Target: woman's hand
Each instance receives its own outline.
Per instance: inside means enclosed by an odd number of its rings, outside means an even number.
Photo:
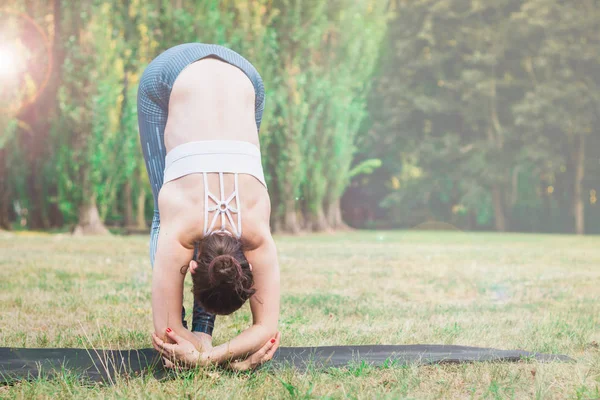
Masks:
[[[191,333],[195,336],[197,340],[197,344],[199,345],[201,353],[207,352],[208,351],[212,349],[212,336],[207,334],[203,332],[193,332]]]
[[[272,359],[274,354],[278,348],[280,343],[281,335],[279,331],[274,338],[269,340],[263,347],[243,361],[231,362],[229,365],[230,368],[236,371],[245,371],[250,369],[254,369],[266,362]]]
[[[202,344],[202,348],[200,352],[194,344],[178,335],[168,327],[165,334],[175,343],[167,343],[154,333],[152,336],[154,348],[162,355],[167,368],[172,368],[176,366],[181,366],[186,368],[198,366],[206,366],[210,361],[209,353],[212,348],[205,348],[209,346],[206,342]]]

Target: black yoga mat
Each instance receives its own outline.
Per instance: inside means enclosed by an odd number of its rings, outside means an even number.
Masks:
[[[486,348],[444,345],[369,345],[365,346],[288,347],[282,347],[276,353],[271,363],[265,365],[266,369],[290,366],[303,370],[310,368],[345,367],[365,362],[371,366],[444,363],[458,363],[488,361],[513,362],[522,360],[553,361],[572,361],[569,357],[562,355],[539,354],[520,350],[501,350]],[[20,380],[30,380],[39,377],[55,377],[68,372],[74,373],[95,382],[114,382],[116,376],[137,376],[150,374],[159,379],[169,376],[155,350],[150,348],[137,350],[93,350],[65,348],[44,348],[38,349],[16,348],[0,348],[0,383],[8,383]]]

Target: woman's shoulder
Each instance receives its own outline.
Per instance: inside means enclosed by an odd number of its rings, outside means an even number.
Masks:
[[[175,207],[177,208],[194,206],[200,202],[203,204],[204,195],[202,174],[190,174],[165,183],[159,191],[158,200],[159,210],[161,206],[166,207]]]
[[[183,188],[174,181],[164,185],[159,193],[158,204],[161,222],[161,226],[168,225],[181,238],[182,244],[193,243],[202,233],[204,215],[203,212],[203,204],[204,200],[201,194],[195,194]]]
[[[244,249],[246,251],[252,251],[257,249],[263,245],[266,242],[272,239],[270,225],[268,220],[260,219],[253,216],[247,222],[243,224],[242,240]]]

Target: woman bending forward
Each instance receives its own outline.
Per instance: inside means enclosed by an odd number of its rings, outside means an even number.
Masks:
[[[151,232],[150,257],[153,268],[152,288],[153,338],[154,347],[164,356],[167,367],[177,363],[189,366],[219,364],[227,364],[237,369],[252,368],[270,359],[279,345],[278,323],[280,296],[279,269],[275,244],[270,232],[270,201],[262,168],[258,134],[264,105],[264,88],[260,75],[248,61],[234,51],[215,45],[190,43],[176,46],[162,53],[148,65],[141,79],[138,95],[138,118],[141,143],[153,192],[155,209]],[[212,347],[212,333],[216,315],[228,315],[239,309],[249,299],[253,318],[253,325],[228,342]],[[194,301],[191,330],[187,329],[183,299],[184,278],[188,270],[192,274]]]

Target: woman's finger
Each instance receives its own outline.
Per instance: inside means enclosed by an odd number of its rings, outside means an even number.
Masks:
[[[265,356],[270,349],[274,346],[275,341],[274,339],[270,339],[260,350],[255,353],[255,357],[256,359],[260,359]]]
[[[177,345],[168,343],[166,343],[159,338],[156,334],[153,334],[157,345],[160,351],[169,355],[172,356],[175,354]]]
[[[167,351],[163,349],[160,349],[159,352],[162,356],[170,359],[175,360],[176,358],[174,353],[172,352]]]
[[[152,333],[152,342],[154,347],[157,351],[161,351],[162,349],[161,344],[163,343],[161,339],[154,333]]]
[[[163,357],[164,363],[164,367],[169,369],[173,369],[178,371],[182,371],[186,369],[185,366],[179,363],[178,364],[176,360],[174,361],[172,361],[165,357]]]
[[[175,346],[174,344],[167,343],[165,342],[159,337],[155,334],[154,333],[154,337],[157,344],[161,349],[168,350],[174,350]]]
[[[273,357],[274,354],[277,350],[279,348],[281,335],[279,331],[276,335],[275,339],[275,343],[273,345],[269,350],[266,355],[269,356],[269,359]]]
[[[174,358],[174,357],[173,353],[170,353],[159,347],[156,347],[157,352],[164,358],[168,358],[170,359]]]
[[[189,270],[191,274],[195,274],[198,267],[198,264],[195,260],[191,260],[189,264]]]
[[[160,343],[161,343],[160,339],[154,334],[153,335],[153,339],[152,341],[154,349],[161,354],[164,354],[165,352],[166,351],[162,348]]]
[[[176,365],[167,358],[163,356],[164,366],[166,368],[174,368],[175,366]]]
[[[280,343],[280,333],[278,332],[274,340],[276,340],[275,341],[272,346],[265,354],[261,359],[261,364],[270,360],[271,360],[278,348]]]
[[[175,350],[168,350],[163,347],[166,345],[170,345],[164,343],[157,335],[153,333],[152,337],[153,345],[155,349],[161,356],[165,360],[165,368],[173,368],[177,365],[175,363],[177,360]],[[166,361],[169,361],[168,364]]]
[[[159,351],[160,350],[154,336],[154,332],[152,335],[152,344],[155,350]]]
[[[232,370],[237,371],[244,371],[248,369],[248,363],[245,361],[241,361],[243,362],[233,362],[229,364],[229,366]]]
[[[281,339],[281,332],[277,332],[276,336],[275,337],[275,347],[279,347]]]
[[[168,328],[167,327],[166,332],[167,336],[177,344],[178,344],[184,339],[173,331],[172,329]]]
[[[265,343],[266,344],[249,358],[251,364],[251,368],[255,368],[261,364],[263,359],[271,348],[273,347],[275,343],[275,339],[271,339]]]
[[[158,345],[162,344],[163,342],[163,341],[157,334],[153,332],[152,334],[153,342],[154,342]]]

